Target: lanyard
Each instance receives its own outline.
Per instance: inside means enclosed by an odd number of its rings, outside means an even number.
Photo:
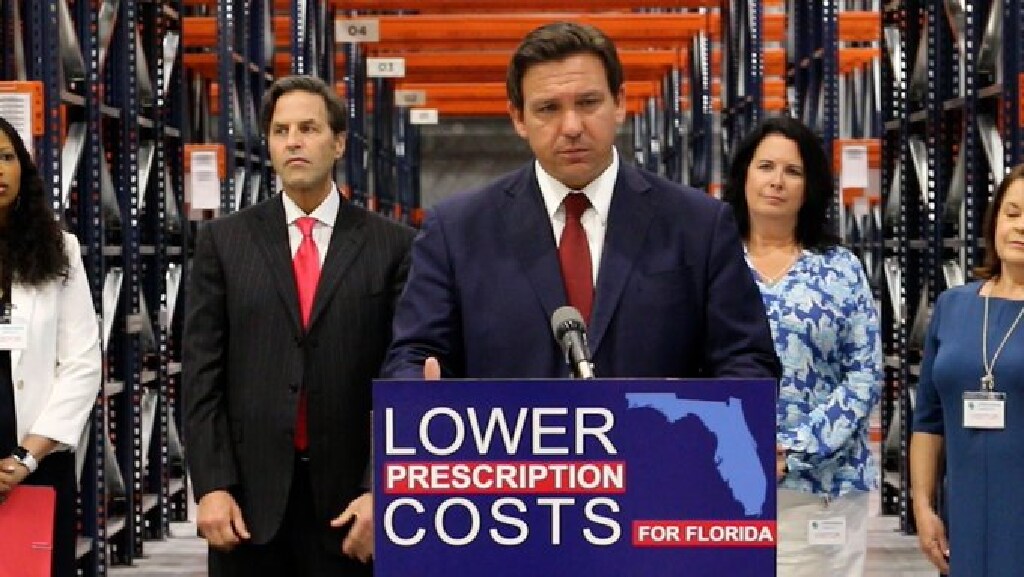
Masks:
[[[990,392],[995,388],[995,381],[993,373],[995,364],[1010,336],[1014,331],[1024,315],[1024,305],[1002,339],[993,356],[990,363],[988,359],[988,334],[989,306],[990,296],[986,294],[984,304],[984,312],[982,334],[982,342],[983,364],[985,372],[981,379],[982,390]]]
[[[0,321],[1,321],[9,324],[12,312],[11,300],[12,280],[12,274],[9,266],[0,258],[0,288]]]

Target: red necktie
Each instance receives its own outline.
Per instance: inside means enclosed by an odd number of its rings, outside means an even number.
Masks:
[[[591,256],[586,234],[581,222],[581,216],[586,209],[590,207],[590,201],[584,193],[569,193],[562,202],[565,208],[565,224],[558,247],[559,259],[569,305],[578,309],[585,321],[589,323],[594,293]]]
[[[318,219],[311,217],[300,217],[295,222],[303,235],[293,261],[293,268],[296,281],[302,324],[307,329],[321,270],[319,252],[312,236],[312,230]],[[307,414],[307,395],[304,386],[300,392],[294,439],[295,448],[303,453],[308,447]]]

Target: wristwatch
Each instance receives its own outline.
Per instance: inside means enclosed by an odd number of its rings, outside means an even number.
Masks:
[[[38,467],[39,462],[25,447],[19,446],[13,450],[11,455],[16,461],[27,469],[30,474],[34,473]]]

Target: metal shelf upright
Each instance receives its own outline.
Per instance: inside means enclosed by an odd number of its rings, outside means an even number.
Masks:
[[[394,138],[401,122],[401,110],[395,105],[394,92],[394,81],[389,78],[374,78],[372,82],[373,90],[373,127],[371,140],[370,169],[373,185],[369,192],[367,206],[373,211],[388,215],[401,214],[401,208],[398,204],[396,174],[398,160],[396,155]]]
[[[142,460],[143,398],[141,334],[148,321],[141,316],[141,237],[139,229],[140,189],[139,177],[141,132],[144,126],[152,130],[153,119],[143,115],[138,78],[141,64],[137,51],[138,15],[135,2],[121,0],[109,22],[111,33],[106,63],[102,75],[105,116],[102,132],[103,144],[111,170],[117,226],[106,226],[103,250],[109,269],[117,268],[120,272],[118,301],[120,323],[114,320],[107,350],[110,371],[123,386],[123,391],[109,400],[111,434],[117,463],[125,487],[124,522],[123,529],[109,535],[110,559],[113,564],[131,564],[135,558],[142,555],[144,497]],[[101,13],[101,30],[105,21]]]
[[[396,164],[396,203],[392,215],[396,220],[417,227],[421,218],[420,207],[420,133],[419,126],[412,124],[410,110],[406,107],[399,107],[397,111],[394,140]]]
[[[723,51],[722,68],[723,75],[722,94],[722,139],[724,164],[728,163],[735,148],[746,134],[761,121],[764,114],[763,22],[763,9],[761,0],[739,0],[735,1],[723,1],[720,7]]]
[[[179,400],[180,344],[172,335],[187,230],[181,206],[184,98],[181,79],[181,1],[139,5],[143,47],[154,95],[151,106],[145,113],[153,119],[152,130],[144,129],[141,151],[139,206],[142,291],[140,295],[142,370],[142,406],[143,536],[151,540],[168,535],[170,520],[184,520],[187,495],[182,453],[175,410]]]
[[[907,460],[913,397],[920,366],[921,350],[933,292],[933,257],[934,213],[938,180],[930,171],[939,161],[937,155],[928,151],[938,145],[938,124],[942,103],[938,86],[927,81],[940,25],[935,8],[924,2],[907,2],[897,11],[888,11],[886,37],[891,71],[893,61],[899,62],[899,72],[891,75],[901,100],[889,103],[896,109],[886,108],[886,147],[883,151],[886,174],[882,179],[892,185],[886,190],[887,214],[894,227],[895,236],[886,243],[886,269],[889,311],[894,323],[885,351],[888,377],[885,397],[893,410],[888,413],[893,420],[887,423],[883,412],[883,425],[887,438],[884,460],[883,512],[899,514],[904,532],[914,532]]]
[[[83,259],[89,280],[95,308],[103,320],[102,328],[113,321],[114,307],[107,307],[104,291],[108,271],[103,249],[107,219],[103,207],[108,191],[104,189],[106,169],[102,151],[102,130],[101,65],[99,59],[100,38],[93,31],[98,30],[99,16],[87,2],[76,2],[74,8],[77,35],[80,42],[85,74],[77,91],[83,98],[82,106],[68,106],[69,136],[76,133],[70,127],[81,126],[82,148],[73,164],[78,164],[77,186],[69,190],[71,199],[77,203],[76,209],[70,213],[68,224],[72,223],[83,248]],[[80,472],[80,495],[79,568],[84,576],[105,575],[108,562],[108,526],[111,519],[109,494],[113,486],[123,485],[119,476],[109,475],[111,446],[108,430],[108,408],[113,386],[109,373],[105,373],[101,390],[86,432],[84,447],[79,448]],[[103,351],[108,351],[108,333],[101,331]]]
[[[1000,4],[1003,10],[1001,26],[1003,30],[993,30],[991,45],[995,51],[1001,42],[1003,68],[1000,77],[1003,87],[1003,114],[1004,167],[1009,168],[1024,161],[1024,111],[1022,107],[1024,95],[1024,40],[1021,36],[1024,32],[1024,0],[1005,0],[998,3],[993,0],[991,10],[997,10]]]
[[[366,57],[363,45],[359,43],[347,43],[345,47],[346,63],[345,83],[348,112],[348,132],[345,159],[345,175],[347,179],[347,188],[351,200],[359,206],[367,206],[369,199],[369,168],[367,164],[369,156],[368,151],[370,143],[367,133],[366,118],[367,101],[366,88],[367,82]]]
[[[881,178],[884,210],[883,231],[886,238],[883,257],[886,282],[880,314],[882,324],[884,371],[883,393],[880,408],[883,434],[881,508],[883,514],[899,514],[907,495],[903,490],[905,475],[905,443],[906,403],[908,375],[903,369],[908,353],[907,340],[909,323],[906,318],[906,293],[901,274],[906,270],[906,248],[907,240],[906,213],[902,199],[913,177],[909,149],[901,145],[909,132],[907,79],[911,68],[906,57],[908,47],[915,47],[918,39],[909,35],[918,28],[906,24],[907,20],[916,22],[919,18],[916,8],[909,6],[887,6],[882,14],[884,48],[886,53],[882,69],[882,111],[884,126]]]

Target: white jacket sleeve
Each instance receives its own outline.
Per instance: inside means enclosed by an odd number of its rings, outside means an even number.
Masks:
[[[64,232],[65,247],[70,263],[68,281],[58,280],[56,350],[55,382],[50,395],[38,417],[29,428],[29,433],[47,437],[71,447],[76,447],[87,419],[94,406],[101,381],[102,366],[98,322],[81,256],[81,250],[77,238]]]

